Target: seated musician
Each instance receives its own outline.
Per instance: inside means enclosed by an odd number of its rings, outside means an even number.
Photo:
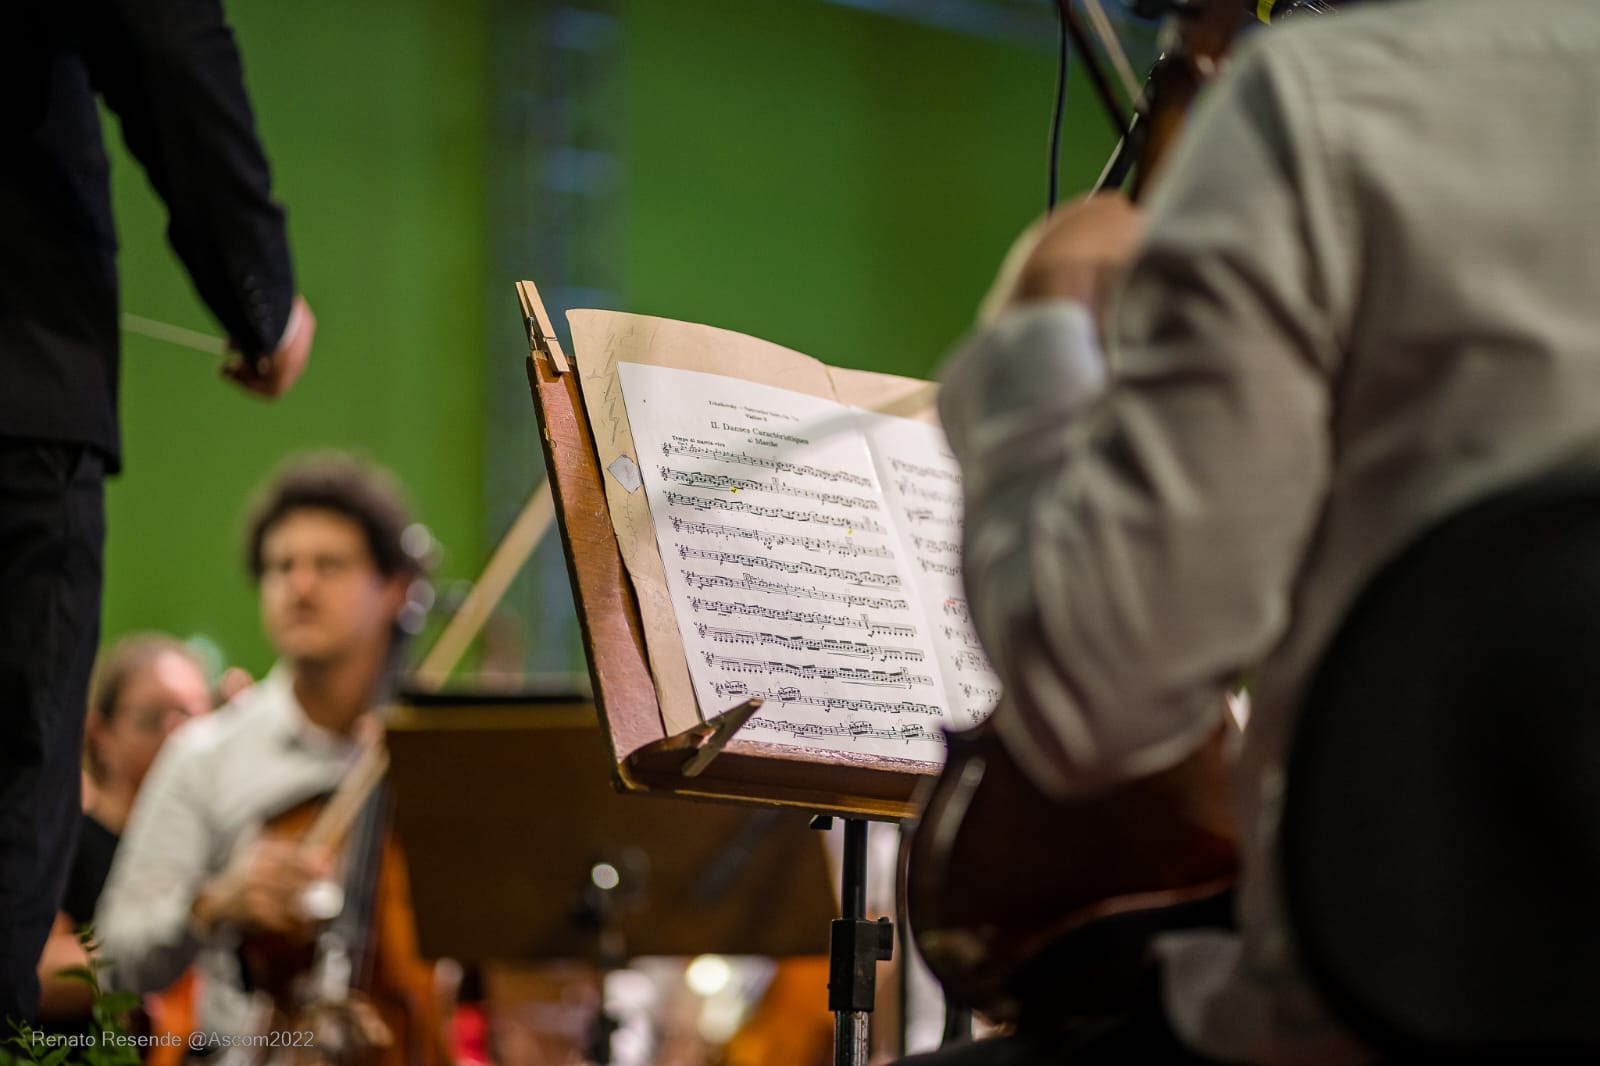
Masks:
[[[251,1034],[259,1011],[264,1005],[247,990],[238,948],[242,938],[265,932],[304,934],[309,922],[303,902],[308,884],[336,874],[334,858],[262,831],[278,814],[335,789],[359,751],[364,721],[382,695],[398,632],[396,622],[419,567],[401,546],[408,513],[386,476],[349,458],[319,457],[287,465],[267,487],[248,526],[245,560],[258,583],[263,628],[281,658],[269,675],[221,710],[173,737],[153,766],[135,808],[98,910],[96,928],[116,986],[138,992],[164,987],[197,959],[202,975],[196,1030],[224,1035]],[[415,960],[415,941],[406,915],[407,942],[395,949]]]
[[[91,921],[133,802],[160,747],[177,726],[212,710],[205,672],[193,653],[180,641],[166,634],[150,632],[125,635],[102,653],[93,674],[85,736],[86,772],[93,787],[86,795],[79,835],[62,907],[40,962],[40,1018],[47,1026],[88,1020],[92,1004],[90,988],[82,982],[59,976],[62,971],[88,962],[75,931]]]
[[[1057,797],[1104,793],[1184,761],[1219,729],[1226,689],[1250,669],[1254,709],[1233,776],[1242,861],[1238,934],[1210,931],[1160,941],[1160,989],[1143,1020],[1077,1048],[1040,1033],[935,1055],[937,1063],[1364,1061],[1365,1053],[1315,999],[1299,971],[1274,882],[1274,835],[1289,728],[1310,673],[1354,598],[1383,562],[1441,516],[1600,451],[1600,238],[1592,90],[1600,90],[1600,7],[1572,0],[1530,5],[1487,0],[1422,0],[1367,7],[1258,34],[1201,102],[1145,213],[1110,195],[1063,208],[1032,236],[1019,272],[1002,280],[997,314],[959,351],[945,371],[940,413],[966,477],[965,574],[974,619],[1006,690],[994,720],[1006,748],[1040,790]]]

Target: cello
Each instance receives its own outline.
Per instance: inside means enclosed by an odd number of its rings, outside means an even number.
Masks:
[[[1047,1020],[1049,1026],[1111,1018],[1138,1001],[1147,976],[1150,942],[1162,931],[1227,918],[1226,893],[1238,874],[1238,846],[1229,805],[1230,739],[1226,725],[1180,764],[1094,797],[1059,800],[1040,791],[1012,759],[991,721],[948,736],[948,758],[941,774],[918,798],[919,817],[901,859],[901,887],[913,937],[951,1004],[979,1011],[998,1021]],[[1167,2],[1178,29],[1176,44],[1159,57],[1108,173],[1119,181],[1136,158],[1132,197],[1138,201],[1182,129],[1187,111],[1205,83],[1220,69],[1246,16],[1238,0]],[[1125,128],[1068,0],[1058,0],[1065,29],[1089,63],[1091,82],[1120,129]],[[1325,0],[1252,0],[1246,7],[1267,22],[1293,11],[1325,12]]]
[[[297,934],[255,933],[246,937],[238,950],[248,984],[271,1000],[271,1016],[257,1027],[260,1032],[284,1034],[288,1059],[299,1066],[446,1066],[451,1059],[432,991],[431,972],[419,956],[403,854],[389,824],[389,799],[383,781],[389,759],[377,730],[363,740],[361,752],[333,794],[296,804],[267,822],[263,834],[341,856],[342,879],[316,883],[307,890],[302,904],[312,922]]]

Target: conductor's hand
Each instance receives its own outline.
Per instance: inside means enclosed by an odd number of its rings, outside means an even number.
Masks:
[[[1102,194],[1063,205],[1025,231],[1010,250],[979,315],[985,323],[1004,309],[1034,301],[1058,299],[1076,301],[1090,308],[1098,317],[1111,286],[1131,260],[1140,242],[1144,214],[1121,194]]]
[[[297,295],[294,300],[288,322],[278,348],[271,353],[251,360],[233,351],[221,367],[223,375],[247,391],[269,398],[275,398],[287,392],[303,371],[309,359],[316,328],[316,319],[304,297]]]
[[[190,910],[195,922],[207,931],[223,924],[287,934],[303,931],[310,925],[302,904],[307,885],[328,876],[332,863],[321,853],[307,850],[297,842],[273,839],[259,839],[243,849],[223,872],[205,884]]]

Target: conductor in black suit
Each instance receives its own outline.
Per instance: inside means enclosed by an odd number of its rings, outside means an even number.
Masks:
[[[202,298],[226,329],[233,353],[223,372],[244,389],[272,398],[290,387],[308,358],[316,323],[303,299],[296,297],[283,211],[271,198],[268,164],[256,135],[235,42],[217,0],[17,0],[0,19],[0,516],[0,1018],[30,1019],[37,1008],[36,964],[58,905],[78,823],[81,744],[88,676],[98,640],[102,581],[103,477],[121,467],[117,407],[119,308],[109,174],[95,98],[104,99],[169,212],[168,237]]]

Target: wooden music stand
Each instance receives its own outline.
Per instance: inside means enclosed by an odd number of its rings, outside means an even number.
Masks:
[[[936,763],[780,746],[738,738],[736,729],[760,705],[752,701],[705,718],[694,708],[675,707],[672,718],[682,723],[688,714],[695,724],[672,731],[657,695],[635,585],[619,550],[593,433],[580,390],[580,368],[588,382],[588,365],[577,368],[562,350],[533,283],[520,282],[518,291],[530,344],[527,371],[588,662],[596,704],[610,749],[613,775],[623,790],[664,792],[687,797],[802,808],[814,812],[880,820],[899,820],[913,813],[913,794],[919,783],[938,774]]]

